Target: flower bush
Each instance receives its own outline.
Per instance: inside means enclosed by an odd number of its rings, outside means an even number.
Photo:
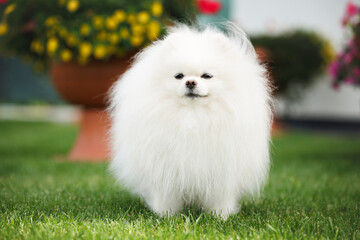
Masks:
[[[164,14],[164,6],[161,0],[135,0],[131,1],[119,0],[11,0],[0,3],[0,49],[2,53],[20,55],[32,60],[38,68],[46,64],[48,59],[65,62],[75,60],[81,64],[85,64],[92,59],[106,60],[112,57],[120,57],[133,52],[161,36],[164,24],[173,16]],[[185,17],[177,13],[176,18]],[[187,4],[192,1],[186,0]]]
[[[351,36],[344,48],[343,51],[338,54],[336,58],[331,64],[329,68],[329,72],[333,80],[332,84],[334,89],[338,89],[340,84],[342,83],[356,86],[360,86],[360,7],[353,4],[354,3],[349,3],[347,6],[346,12],[342,22],[343,26],[349,30]]]

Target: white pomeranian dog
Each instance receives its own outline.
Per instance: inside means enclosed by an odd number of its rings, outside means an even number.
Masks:
[[[118,180],[130,190],[144,199],[150,209],[161,216],[175,214],[186,206],[193,205],[201,209],[226,218],[231,214],[237,213],[240,208],[239,202],[242,197],[258,193],[267,176],[269,165],[269,146],[271,119],[271,102],[266,71],[259,62],[253,47],[242,31],[232,27],[226,34],[209,26],[201,30],[182,25],[170,28],[166,37],[153,43],[137,55],[131,68],[112,87],[110,110],[112,120],[111,135],[112,156],[111,169]]]

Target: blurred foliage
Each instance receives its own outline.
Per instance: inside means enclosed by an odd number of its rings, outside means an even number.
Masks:
[[[164,14],[170,19],[174,21],[185,23],[189,24],[195,21],[195,17],[198,12],[195,4],[195,0],[163,0],[164,10],[165,8]]]
[[[327,65],[333,57],[333,50],[329,42],[321,36],[313,32],[309,32],[301,30],[298,30],[293,32],[276,35],[263,35],[251,37],[251,40],[255,47],[258,47],[266,49],[268,53],[267,59],[268,57],[267,65],[273,79],[276,94],[292,99],[297,99],[301,94],[304,88],[310,85],[314,81],[316,76],[324,71]]]
[[[195,10],[185,12],[184,9],[195,9],[193,1],[173,0],[169,1],[153,0],[135,0],[129,1],[121,0],[14,0],[0,2],[0,51],[4,54],[22,56],[25,61],[33,62],[37,69],[43,68],[49,59],[64,62],[75,60],[81,64],[85,64],[92,59],[106,60],[114,56],[119,57],[134,52],[160,37],[164,32],[164,28],[171,20],[184,21],[195,17]]]

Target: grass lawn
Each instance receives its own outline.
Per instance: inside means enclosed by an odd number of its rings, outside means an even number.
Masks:
[[[0,127],[0,239],[136,239],[147,238],[170,239],[193,239],[197,238],[216,239],[230,238],[235,239],[360,239],[360,136],[352,137],[321,135],[306,133],[289,133],[274,138],[272,151],[273,159],[269,181],[261,197],[255,200],[248,199],[243,204],[241,213],[230,217],[226,222],[207,214],[201,213],[193,209],[184,210],[179,216],[170,219],[158,217],[145,208],[140,200],[114,184],[114,180],[107,171],[107,163],[73,163],[56,161],[56,156],[65,154],[71,145],[76,133],[76,126],[45,123],[23,123],[2,121]]]

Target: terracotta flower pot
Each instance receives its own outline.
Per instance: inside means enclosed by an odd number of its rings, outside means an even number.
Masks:
[[[128,67],[132,56],[129,57],[121,59],[112,59],[108,61],[92,61],[84,66],[80,66],[77,62],[59,63],[52,63],[51,67],[51,71],[53,83],[57,91],[64,99],[73,104],[81,105],[83,110],[79,133],[71,151],[68,156],[69,160],[80,161],[100,161],[108,159],[109,151],[106,137],[109,126],[109,119],[108,114],[104,111],[106,106],[108,92],[111,86]]]

